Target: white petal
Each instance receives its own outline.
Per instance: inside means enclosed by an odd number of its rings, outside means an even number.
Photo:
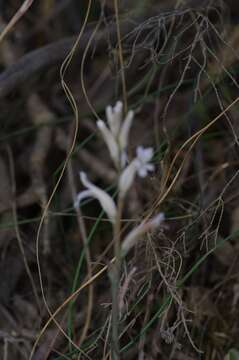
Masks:
[[[91,190],[85,190],[83,191],[78,194],[77,195],[76,199],[74,203],[74,207],[77,208],[80,206],[80,202],[84,199],[88,197],[92,197],[92,193]]]
[[[122,114],[123,106],[122,102],[118,101],[113,109],[111,106],[107,106],[106,109],[106,116],[109,127],[111,131],[115,138],[117,138],[119,134],[120,129],[122,120]]]
[[[129,111],[121,127],[120,133],[119,136],[119,141],[120,147],[122,150],[126,148],[128,144],[128,141],[129,133],[132,123],[134,115],[134,113],[131,109],[131,111]]]
[[[154,164],[148,163],[150,164],[147,164],[145,165],[147,169],[147,171],[154,171],[155,169],[155,168]]]
[[[144,150],[145,149],[141,146],[138,146],[136,150],[137,156],[139,159],[141,157]]]
[[[115,113],[122,113],[123,108],[123,104],[122,101],[117,101],[114,108],[113,109]]]
[[[141,147],[143,146],[139,146],[136,151],[138,159],[144,163],[146,163],[150,161],[152,159],[153,155],[153,149],[152,147],[146,148]]]
[[[143,146],[138,146],[136,150],[137,157],[138,159],[142,159],[144,155],[144,150]]]
[[[139,164],[137,168],[137,172],[139,176],[143,178],[147,176],[148,172],[153,171],[154,171],[155,168],[153,164],[143,164],[139,162]]]
[[[138,163],[137,172],[140,177],[146,177],[149,171],[153,171],[154,169],[154,165],[148,162],[152,159],[153,155],[153,148],[149,147],[150,148],[143,148],[142,146],[138,146],[136,151],[137,155]]]
[[[139,237],[143,235],[147,232],[152,230],[161,225],[161,224],[165,219],[164,213],[160,213],[147,222],[143,221],[140,225],[135,228],[127,235],[122,244],[122,253],[124,257],[129,251],[136,243],[138,241]]]
[[[136,173],[137,169],[137,165],[138,161],[139,160],[135,159],[125,168],[120,177],[119,180],[118,189],[119,187],[119,196],[124,197],[127,191],[128,191],[132,184],[134,180]]]
[[[147,176],[147,170],[145,166],[142,166],[138,168],[137,172],[139,176],[143,178]]]
[[[165,214],[162,212],[160,213],[153,218],[151,220],[151,225],[155,227],[159,226],[165,219]]]
[[[117,121],[120,125],[121,126],[123,114],[123,103],[121,101],[117,101],[117,102],[114,108],[113,109],[114,116],[115,122]]]
[[[116,211],[116,206],[112,198],[104,191],[90,182],[87,177],[87,176],[84,172],[80,172],[80,175],[81,181],[84,186],[89,189],[89,190],[88,194],[93,197],[97,199],[100,202],[101,206],[106,213],[110,220],[114,223],[116,218],[116,214],[117,210]],[[86,195],[81,195],[79,193],[78,199],[82,200],[82,196],[85,198],[87,193],[87,191],[85,191],[81,192]]]
[[[106,116],[109,127],[110,125],[111,120],[112,122],[113,116],[113,111],[112,106],[107,106],[106,109]]]
[[[112,159],[116,165],[117,167],[118,165],[120,160],[119,157],[119,148],[117,143],[113,135],[110,130],[106,127],[105,123],[101,120],[98,120],[97,123],[97,127],[98,127],[105,142],[108,148]]]
[[[114,137],[118,137],[117,136],[119,132],[120,127],[120,123],[116,121],[115,120],[113,113],[113,110],[111,106],[107,106],[106,109],[106,116],[107,122],[111,132],[112,133]]]

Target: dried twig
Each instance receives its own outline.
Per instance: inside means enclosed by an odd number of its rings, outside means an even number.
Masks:
[[[33,3],[34,0],[25,0],[24,2],[19,9],[15,14],[10,21],[6,26],[0,35],[0,42],[2,41],[7,34],[24,15]]]
[[[77,39],[76,35],[71,37],[64,38],[51,44],[44,46],[43,47],[32,51],[25,55],[14,64],[8,67],[0,76],[0,98],[5,96],[18,87],[24,84],[34,75],[38,74],[47,68],[47,67],[59,64],[64,60],[74,45]],[[91,48],[98,47],[101,52],[102,48],[107,46],[107,42],[106,39],[109,32],[111,35],[111,41],[116,42],[116,34],[115,25],[113,24],[106,29],[98,30],[91,44]],[[75,50],[80,52],[84,51],[89,41],[89,39],[92,33],[92,26],[89,25],[81,38],[81,40]],[[122,34],[126,34],[132,27],[133,24],[125,23],[122,27]]]
[[[82,242],[84,247],[86,258],[88,274],[89,279],[93,276],[91,263],[92,265],[91,255],[88,242],[86,230],[84,220],[82,216],[80,208],[76,208],[77,217],[77,221]],[[93,304],[93,283],[89,287],[88,295],[88,299],[86,315],[85,323],[81,334],[79,342],[79,346],[81,345],[87,335],[89,328],[92,314]],[[77,194],[75,182],[73,173],[72,160],[70,159],[68,163],[67,168],[68,179],[72,195],[73,202],[75,201]],[[69,141],[68,148],[71,144]],[[75,289],[72,290],[75,291]]]

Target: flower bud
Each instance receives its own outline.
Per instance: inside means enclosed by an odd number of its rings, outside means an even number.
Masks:
[[[122,244],[122,255],[125,257],[130,250],[137,242],[139,238],[140,237],[146,233],[146,232],[154,230],[156,228],[161,225],[161,223],[165,220],[165,216],[164,213],[160,213],[154,217],[146,222],[144,221],[139,225],[136,227],[127,235]]]
[[[119,148],[117,143],[113,135],[110,130],[106,127],[105,123],[101,120],[98,120],[97,122],[97,126],[100,131],[103,138],[108,148],[112,159],[116,166],[117,168],[118,166],[120,161],[119,156]]]
[[[119,189],[119,196],[123,198],[124,197],[131,186],[132,185],[136,174],[138,161],[137,159],[134,159],[123,171],[119,179],[118,187]]]

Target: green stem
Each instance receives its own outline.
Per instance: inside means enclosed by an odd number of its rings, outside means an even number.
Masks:
[[[121,267],[121,246],[120,239],[121,225],[121,221],[123,205],[123,198],[119,197],[117,208],[117,215],[116,222],[114,228],[114,248],[115,262],[112,266],[110,270],[110,276],[112,292],[112,347],[111,345],[112,360],[119,360],[120,358],[119,330],[119,290]]]

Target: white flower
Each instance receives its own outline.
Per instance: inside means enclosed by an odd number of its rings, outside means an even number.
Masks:
[[[128,143],[129,132],[132,124],[134,113],[131,109],[128,113],[123,121],[123,106],[122,102],[118,101],[115,106],[116,107],[107,106],[106,111],[106,116],[108,127],[106,125],[102,120],[97,121],[97,125],[108,148],[112,159],[117,167],[123,168],[125,166],[127,157],[126,154],[126,150]]]
[[[77,195],[77,197],[75,203],[75,207],[79,206],[81,201],[86,198],[88,197],[92,197],[98,200],[100,203],[103,209],[113,224],[115,222],[117,210],[116,211],[116,206],[112,198],[104,191],[98,187],[94,185],[88,180],[87,176],[84,172],[80,172],[80,176],[82,184],[88,189],[81,192]]]
[[[148,221],[144,221],[139,225],[132,230],[130,232],[123,241],[121,251],[122,249],[122,255],[125,256],[129,251],[136,243],[138,241],[139,237],[145,234],[146,232],[151,231],[161,225],[161,223],[165,220],[165,216],[164,213],[160,213]]]
[[[119,161],[119,154],[120,156],[119,148],[118,144],[112,132],[107,128],[105,124],[102,120],[98,120],[97,122],[97,126],[100,131],[103,138],[109,150],[110,154],[111,157],[116,166],[118,167]]]
[[[123,104],[121,101],[118,101],[113,109],[111,106],[107,106],[106,109],[106,116],[107,122],[109,126],[110,130],[115,137],[116,138],[117,138],[120,130],[122,120]]]
[[[154,165],[150,163],[149,163],[153,156],[153,148],[144,148],[140,146],[136,149],[137,157],[133,160],[131,162],[123,171],[120,176],[118,185],[119,189],[119,196],[124,197],[126,193],[129,189],[133,183],[136,174],[137,172],[140,177],[145,177],[148,173],[149,171],[153,171],[154,169]]]
[[[128,140],[130,128],[131,128],[134,115],[134,113],[131,109],[127,114],[125,119],[122,124],[122,125],[118,134],[118,139],[121,151],[124,151],[126,148],[128,144]]]
[[[151,160],[153,156],[153,148],[149,147],[150,148],[143,148],[142,146],[138,146],[136,151],[137,155],[137,161],[138,159],[137,166],[137,172],[140,177],[146,177],[149,171],[154,171],[155,168],[153,164],[150,163]]]
[[[118,185],[119,191],[119,196],[123,198],[131,186],[133,182],[137,171],[138,165],[138,161],[139,160],[135,159],[125,168],[120,176]]]

